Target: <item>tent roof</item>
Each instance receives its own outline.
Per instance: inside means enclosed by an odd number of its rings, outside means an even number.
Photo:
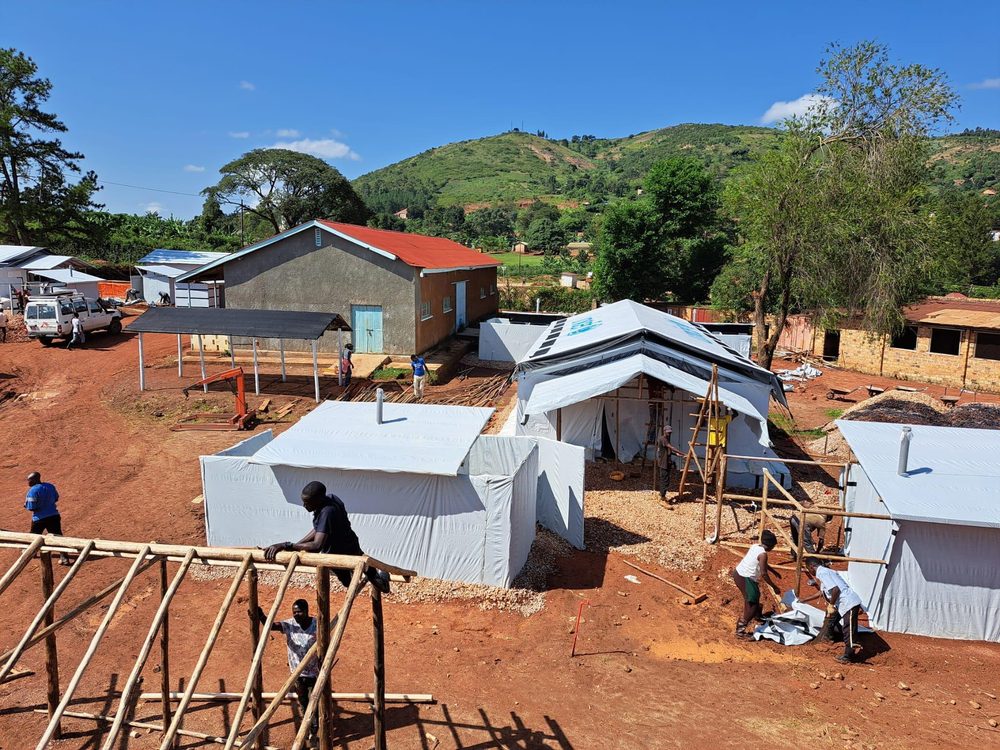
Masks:
[[[148,265],[169,264],[201,266],[227,256],[229,253],[202,251],[191,251],[171,249],[156,249],[138,260],[138,264]]]
[[[228,308],[156,307],[146,311],[127,327],[130,332],[226,335],[266,338],[314,340],[320,338],[325,331],[339,329],[347,331],[352,329],[337,313],[270,310],[247,310]]]
[[[908,464],[908,476],[897,475],[900,438],[902,425],[894,423],[877,423],[837,420],[837,425],[893,519],[985,527],[1000,527],[1000,465],[995,458],[1000,452],[1000,431],[961,428],[913,425]]]
[[[30,274],[65,284],[96,282],[105,281],[102,278],[76,270],[67,268],[39,269],[29,269]]]
[[[383,408],[383,424],[376,424],[376,403],[326,401],[253,455],[250,460],[254,463],[297,467],[445,475],[456,476],[471,447],[492,415],[494,409],[424,404],[384,403]]]

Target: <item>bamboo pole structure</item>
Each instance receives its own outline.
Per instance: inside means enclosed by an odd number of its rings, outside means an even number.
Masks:
[[[385,693],[385,703],[405,703],[426,704],[435,702],[433,694],[415,693]],[[192,702],[235,702],[241,699],[242,693],[228,692],[197,692],[192,695]],[[332,701],[345,702],[360,702],[373,703],[375,694],[371,692],[329,692]],[[147,692],[139,694],[139,701],[161,701],[164,693],[155,692]],[[170,701],[179,701],[185,693],[175,691],[167,693]],[[283,702],[293,702],[297,700],[297,692],[287,692],[283,698]],[[262,697],[270,701],[279,695],[275,692],[262,692]]]
[[[38,627],[44,621],[46,625],[51,625],[54,619],[53,610],[54,605],[78,572],[89,555],[93,545],[91,544],[82,551],[73,565],[57,586],[52,590],[53,577],[51,567],[51,553],[41,553],[42,569],[42,586],[43,594],[46,598],[41,608],[25,632],[18,644],[10,653],[4,666],[0,670],[0,683],[7,676],[16,664]],[[53,644],[55,641],[54,635],[50,634]]]
[[[329,644],[330,612],[330,578],[328,568],[317,568],[316,581],[318,618],[316,643],[318,653],[325,654]],[[319,705],[319,742],[320,750],[331,750],[332,746],[331,728],[330,724],[332,716],[332,703],[328,691],[324,691]]]
[[[248,578],[249,595],[248,600],[248,611],[250,628],[251,656],[256,652],[261,639],[261,629],[258,616],[259,602],[259,574],[256,566],[252,565],[249,571]],[[263,671],[258,671],[252,687],[252,694],[251,713],[255,722],[259,719],[262,708],[263,680]],[[266,731],[264,736],[254,743],[254,749],[267,742]],[[168,689],[164,689],[162,697],[163,701],[169,704],[169,699]],[[193,700],[198,700],[196,693]]]
[[[100,601],[113,592],[117,590],[126,578],[122,577],[92,596],[77,605],[66,614],[51,624],[46,626],[32,637],[21,651],[28,650],[57,631],[84,611]],[[156,559],[145,562],[140,568],[139,573],[143,572],[156,563]],[[0,661],[7,659],[13,654],[14,649],[0,655]]]
[[[56,714],[59,701],[59,680],[57,643],[53,633],[46,638],[46,681],[47,713],[50,723],[54,723],[53,738],[58,739],[61,735],[61,726]],[[54,578],[51,557],[51,553],[42,553],[41,558],[42,595],[48,600],[52,599]],[[49,623],[52,618],[52,610],[49,606],[45,610],[43,618]],[[10,663],[12,668],[14,657],[13,656]]]
[[[160,750],[167,750],[173,746],[173,742],[179,728],[185,712],[191,700],[190,695],[193,694],[220,632],[226,616],[242,582],[244,576],[252,561],[252,555],[247,553],[221,605],[208,637],[193,671],[188,681],[187,688],[173,716],[172,721],[161,742]]]
[[[1,595],[23,570],[31,559],[35,556],[42,544],[42,538],[32,539],[29,545],[22,553],[15,562],[0,579],[0,593]]]
[[[160,666],[161,692],[165,694],[170,691],[169,648],[169,609],[164,615],[160,631]],[[160,563],[160,581],[161,603],[167,595],[168,582],[167,560],[163,558]],[[169,700],[161,700],[163,726],[169,726],[171,719],[171,708]]]
[[[231,729],[224,750],[230,750],[235,746],[243,717],[247,708],[257,676],[260,671],[261,664],[267,643],[267,638],[260,638],[253,656],[241,699],[231,722]],[[295,570],[299,553],[295,553],[289,563],[276,591],[273,603],[267,615],[262,627],[265,636],[270,630],[276,618],[281,604]],[[257,612],[253,611],[252,615],[257,617]]]
[[[794,592],[796,597],[799,596],[801,585],[801,576],[805,537],[806,539],[806,528],[805,521],[806,513],[804,508],[799,511],[799,530],[796,549],[795,582]]]
[[[59,719],[70,703],[86,669],[92,659],[114,616],[124,599],[124,595],[135,577],[139,574],[142,564],[149,553],[150,545],[146,544],[141,550],[124,578],[103,619],[91,641],[76,671],[70,681],[47,727],[37,745],[35,750],[44,750],[48,743],[54,738],[59,726]]]
[[[303,712],[301,723],[290,750],[301,750],[307,738],[312,718],[316,714],[321,695],[326,691],[334,661],[345,631],[347,622],[351,609],[364,581],[365,564],[361,562],[355,567],[345,600],[338,617],[338,622],[329,647],[321,664],[314,688],[307,706]]]
[[[385,708],[385,666],[383,613],[381,592],[373,586],[371,590],[373,634],[374,668],[373,735],[374,733],[375,750],[386,750],[386,730],[384,718]],[[324,690],[324,698],[329,694]]]
[[[161,626],[167,617],[170,603],[187,573],[194,556],[193,548],[188,553],[178,569],[167,590],[163,595],[130,674],[122,690],[119,706],[103,746],[102,750],[112,750],[120,732],[133,698],[132,694],[140,677]]]

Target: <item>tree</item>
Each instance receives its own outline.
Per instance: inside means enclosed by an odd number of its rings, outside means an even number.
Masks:
[[[560,217],[559,209],[552,205],[541,201],[536,200],[518,212],[516,223],[517,234],[522,237],[529,227],[536,219],[547,218],[556,223]]]
[[[924,272],[924,291],[931,295],[955,291],[968,292],[970,285],[995,286],[1000,276],[1000,245],[990,240],[990,231],[993,227],[993,218],[983,196],[951,189],[943,192],[929,202],[927,219],[930,233],[930,250]]]
[[[319,158],[283,149],[254,149],[220,168],[221,179],[217,184],[202,191],[206,197],[216,200],[219,204],[238,207],[263,219],[275,234],[310,220],[322,218],[364,225],[371,216],[371,212],[340,172]]]
[[[664,290],[664,282],[657,270],[663,267],[663,245],[659,237],[657,213],[649,200],[623,200],[612,204],[605,210],[598,242],[598,252],[594,267],[595,290],[602,300],[632,299],[641,302],[661,296]]]
[[[566,234],[559,226],[557,222],[546,216],[534,219],[523,234],[522,239],[531,250],[541,250],[547,254],[558,252],[566,243]]]
[[[491,237],[503,238],[503,245],[508,245],[514,234],[514,222],[516,215],[516,210],[510,204],[479,209],[468,213],[465,217],[466,230],[469,235],[477,244],[481,244],[484,238]]]
[[[66,150],[58,138],[45,138],[47,134],[64,133],[68,129],[56,116],[41,109],[53,90],[50,81],[37,76],[38,68],[33,60],[15,49],[0,49],[0,238],[21,245],[56,244],[87,239],[94,228],[86,219],[87,210],[101,207],[91,201],[98,188],[96,174],[87,171],[77,183],[67,181],[67,172],[80,172],[79,161],[83,159],[83,154]]]
[[[918,294],[920,259],[928,250],[927,214],[920,209],[926,194],[926,136],[941,120],[949,120],[957,98],[940,72],[917,64],[901,66],[890,63],[886,46],[865,41],[851,49],[832,45],[817,71],[821,79],[813,107],[804,115],[786,120],[779,148],[760,156],[729,186],[726,202],[738,218],[742,245],[738,254],[741,263],[760,272],[758,282],[745,305],[753,310],[758,362],[768,368],[792,306],[812,310],[823,323],[851,315],[871,334],[888,334],[902,324],[900,306]]]

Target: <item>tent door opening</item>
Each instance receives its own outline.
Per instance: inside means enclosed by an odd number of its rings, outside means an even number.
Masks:
[[[617,456],[615,448],[615,442],[611,432],[611,428],[608,422],[609,416],[608,409],[601,409],[601,439],[600,454],[601,458],[611,461],[616,460]]]
[[[365,305],[351,305],[351,323],[353,331],[352,336],[355,351],[359,353],[380,353],[384,351],[383,340],[383,312],[381,306]]]
[[[840,344],[841,334],[839,330],[827,330],[824,335],[823,350],[823,359],[826,361],[835,361],[839,359]]]

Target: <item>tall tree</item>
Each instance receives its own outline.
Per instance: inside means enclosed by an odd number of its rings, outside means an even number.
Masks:
[[[234,206],[260,217],[276,234],[311,219],[322,218],[364,225],[371,216],[371,212],[340,172],[319,158],[283,149],[255,149],[220,168],[221,179],[217,184],[204,190],[202,194],[222,205]]]
[[[68,181],[67,172],[79,173],[82,154],[65,149],[59,139],[45,136],[66,132],[67,128],[55,115],[42,109],[52,90],[51,81],[38,77],[37,63],[16,49],[0,49],[0,238],[16,244],[59,244],[88,237],[94,228],[86,221],[86,211],[99,207],[91,199],[97,188],[95,173],[87,172],[76,184]]]
[[[621,200],[608,206],[604,213],[598,241],[598,253],[594,265],[595,290],[602,299],[609,300],[631,299],[641,301],[659,298],[664,292],[663,277],[656,271],[664,266],[663,247],[658,230],[658,217],[650,201]]]
[[[760,276],[748,302],[753,311],[758,362],[768,368],[793,303],[813,311],[825,322],[843,314],[858,318],[869,333],[888,333],[901,324],[900,305],[918,293],[918,259],[927,252],[928,231],[921,205],[926,193],[926,137],[939,122],[949,120],[957,98],[940,71],[915,64],[901,66],[890,63],[886,46],[868,41],[847,49],[833,45],[817,70],[821,78],[813,107],[806,114],[786,121],[780,148],[759,158],[730,186],[727,202],[738,218],[743,244],[738,255],[743,267],[756,269]]]

